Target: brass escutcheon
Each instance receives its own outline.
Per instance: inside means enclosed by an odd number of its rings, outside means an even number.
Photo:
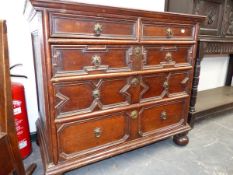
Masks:
[[[161,112],[160,119],[162,120],[166,120],[167,119],[167,115],[166,111],[162,111],[164,112]]]
[[[100,23],[96,23],[94,26],[94,31],[96,36],[100,36],[102,31],[102,25]]]
[[[136,119],[138,116],[138,112],[135,110],[130,113],[130,117],[133,119]]]
[[[165,60],[168,62],[169,62],[173,61],[171,52],[167,52],[165,56]]]
[[[135,49],[134,47],[134,52],[136,55],[140,55],[141,53],[141,47],[136,47]]]
[[[130,85],[137,86],[139,83],[139,79],[137,78],[133,78],[130,83],[132,84]]]
[[[166,30],[167,36],[168,38],[172,37],[173,33],[173,32],[171,28],[167,28]]]
[[[94,90],[92,93],[92,94],[95,99],[100,97],[100,93],[99,90]]]
[[[101,136],[102,132],[101,128],[95,128],[94,130],[94,134],[96,138],[99,138]]]
[[[101,57],[97,55],[93,55],[95,56],[92,56],[91,60],[92,58],[92,64],[96,67],[100,66],[101,62]]]

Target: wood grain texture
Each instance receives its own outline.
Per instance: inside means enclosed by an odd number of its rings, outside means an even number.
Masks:
[[[6,133],[2,132],[0,132],[0,161],[1,159],[0,164],[0,174],[9,174],[15,171],[14,162],[14,157],[10,146],[9,139]],[[7,164],[6,162],[7,160]]]
[[[86,165],[145,145],[169,137],[186,132],[191,128],[187,124],[187,119],[193,72],[194,57],[196,50],[198,25],[205,17],[154,12],[90,5],[66,1],[32,0],[27,2],[25,12],[31,22],[32,29],[36,30],[33,23],[34,19],[38,20],[37,26],[41,26],[37,41],[41,42],[39,47],[34,47],[40,55],[34,58],[42,66],[37,65],[38,86],[42,80],[45,87],[37,86],[44,90],[40,98],[41,104],[45,104],[44,114],[37,122],[38,133],[44,167],[46,174],[60,174],[66,171]]]
[[[185,100],[181,100],[179,101],[172,101],[158,105],[158,104],[151,105],[141,108],[139,113],[138,128],[138,134],[141,136],[147,136],[153,134],[157,134],[162,133],[164,129],[168,130],[167,126],[169,126],[170,131],[171,130],[177,127],[181,124],[185,122],[184,119],[186,114],[184,109],[186,105]]]
[[[59,147],[59,153],[61,161],[69,159],[73,157],[79,157],[85,154],[92,154],[98,151],[111,147],[118,145],[126,141],[129,137],[130,132],[128,115],[124,112],[118,112],[120,113],[115,113],[108,115],[92,118],[85,120],[81,120],[71,123],[66,123],[56,126],[58,127]]]
[[[145,20],[144,22],[142,19],[142,40],[170,40],[172,39],[177,40],[175,39],[184,40],[193,40],[194,34],[193,27],[195,26],[191,25],[184,25],[171,23],[167,22],[163,24],[164,23],[157,23],[157,22],[152,20],[148,21]]]
[[[136,38],[136,25],[137,21],[135,17],[135,19],[119,18],[113,16],[111,17],[96,17],[85,15],[78,15],[54,14],[50,14],[51,27],[50,29],[51,33],[51,37],[57,37],[80,38],[98,38],[121,39],[128,39],[135,40]],[[95,26],[99,25],[97,26],[99,26],[100,33],[98,35],[95,31]]]

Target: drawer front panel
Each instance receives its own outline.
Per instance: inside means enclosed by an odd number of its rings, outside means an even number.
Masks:
[[[58,135],[58,145],[60,158],[66,159],[70,157],[80,155],[83,153],[97,151],[101,149],[121,143],[126,141],[129,136],[128,117],[123,111],[119,113],[111,114],[112,115],[100,116],[95,118],[84,120],[77,121],[70,123],[68,123],[57,125],[58,129],[57,133]]]
[[[190,92],[190,75],[191,71],[183,71],[181,72],[161,73],[142,76],[142,81],[145,86],[144,91],[141,91],[141,95],[140,102],[144,102],[148,101],[159,100],[166,98],[177,96],[184,94],[189,94]]]
[[[54,84],[55,90],[55,109],[57,118],[80,114],[87,113],[99,110],[109,109],[122,106],[128,105],[132,103],[137,103],[139,100],[140,85],[134,85],[139,83],[139,81],[133,77],[124,77],[120,78],[104,79],[90,80],[80,81],[69,83],[65,83],[61,84],[61,83]]]
[[[193,25],[188,25],[172,24],[166,23],[168,24],[159,23],[148,21],[142,21],[142,40],[151,40],[168,39],[173,40],[171,39],[188,40],[193,40],[194,38],[194,29]]]
[[[193,47],[189,45],[184,45],[182,46],[176,45],[152,46],[140,46],[118,45],[67,45],[69,46],[61,45],[52,45],[52,69],[54,77],[65,76],[77,75],[98,74],[117,72],[135,71],[139,70],[158,69],[171,68],[178,67],[191,66],[192,64]]]
[[[156,104],[148,106],[141,108],[140,112],[139,113],[139,121],[138,119],[139,125],[139,129],[138,131],[139,135],[144,136],[150,134],[158,133],[164,131],[164,130],[169,131],[169,129],[167,128],[173,129],[173,128],[181,125],[185,122],[186,114],[187,104],[187,100],[182,100],[178,101],[175,101],[169,102],[162,104]]]
[[[149,69],[164,68],[173,67],[192,66],[192,60],[193,48],[192,46],[188,46],[182,45],[184,46],[174,45],[175,46],[170,45],[164,46],[146,46],[143,48],[145,53],[146,53],[146,61],[143,67],[144,71],[145,69]]]
[[[130,64],[128,64],[130,55],[131,47],[129,46],[111,45],[105,46],[107,45],[79,45],[75,46],[52,46],[52,55],[53,75],[58,76],[62,74],[69,75],[78,75],[100,73],[128,71],[132,70]]]
[[[62,37],[85,38],[100,38],[105,39],[103,38],[110,39],[128,39],[132,40],[136,39],[136,19],[132,19],[112,17],[113,18],[103,17],[86,16],[78,15],[66,15],[56,14],[52,14],[50,15],[51,25],[51,36],[54,37]]]

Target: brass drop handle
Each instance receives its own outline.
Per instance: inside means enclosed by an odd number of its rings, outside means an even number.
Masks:
[[[93,97],[96,99],[100,97],[100,93],[99,90],[94,90],[92,93]]]
[[[163,85],[164,89],[168,90],[169,86],[169,84],[167,80],[166,80]]]
[[[162,111],[164,112],[161,112],[160,119],[162,120],[166,120],[167,119],[167,115],[166,111]]]
[[[91,61],[92,59],[92,64],[96,67],[100,66],[101,64],[101,57],[97,55],[93,55],[95,56],[92,56]]]
[[[100,36],[102,31],[102,25],[100,23],[96,23],[94,26],[94,31],[96,36]]]
[[[166,30],[167,36],[168,38],[172,37],[173,33],[173,32],[171,28],[167,28]]]
[[[134,110],[130,113],[130,117],[133,119],[136,119],[138,116],[138,112],[135,110]]]
[[[174,61],[173,60],[171,52],[167,52],[165,56],[165,60],[168,62]]]
[[[137,86],[139,83],[139,79],[137,78],[133,78],[130,83],[132,84],[130,85]]]
[[[102,133],[102,132],[101,128],[95,128],[94,130],[94,134],[96,138],[100,138]]]

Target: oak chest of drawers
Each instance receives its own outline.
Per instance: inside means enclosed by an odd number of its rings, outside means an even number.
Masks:
[[[128,151],[165,138],[173,136],[176,144],[183,145],[188,143],[187,133],[190,129],[187,120],[193,72],[195,61],[197,32],[199,28],[199,24],[205,17],[166,13],[152,12],[91,5],[81,4],[66,1],[38,0],[31,0],[26,3],[25,14],[31,23],[35,65],[38,91],[38,98],[40,117],[37,122],[39,141],[46,174],[57,174]]]

